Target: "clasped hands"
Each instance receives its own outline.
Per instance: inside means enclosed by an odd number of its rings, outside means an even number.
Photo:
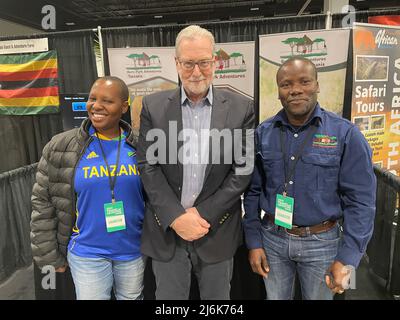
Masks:
[[[210,224],[206,220],[201,217],[199,213],[195,207],[187,208],[185,213],[181,215],[172,222],[170,226],[181,238],[187,241],[192,241],[200,239],[208,233],[210,228]]]

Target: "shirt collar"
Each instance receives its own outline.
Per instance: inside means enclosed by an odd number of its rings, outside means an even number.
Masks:
[[[213,100],[213,89],[211,84],[210,86],[207,95],[200,101],[204,101],[206,105],[207,102],[210,106],[212,106]],[[188,102],[192,103],[190,99],[188,98],[184,89],[182,85],[181,88],[181,106],[187,105],[186,104],[186,102]]]
[[[112,141],[110,140],[118,141],[119,139],[119,137],[114,138],[112,139],[108,138],[105,136],[99,133],[98,134],[97,136],[96,136],[96,132],[93,126],[94,125],[90,125],[89,130],[89,134],[92,136],[96,137],[98,136],[99,139],[101,140]],[[121,140],[124,140],[126,137],[126,132],[121,128],[120,127],[121,133]]]
[[[273,119],[273,122],[277,124],[279,123],[284,125],[287,126],[291,126],[289,122],[286,114],[284,109],[283,109],[277,113]],[[315,118],[319,118],[319,122],[322,123],[322,111],[320,106],[318,102],[312,114],[305,124],[301,127],[304,127],[313,122]]]

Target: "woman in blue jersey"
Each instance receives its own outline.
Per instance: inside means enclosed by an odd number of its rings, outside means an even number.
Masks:
[[[46,146],[38,166],[37,181],[33,188],[32,202],[31,239],[34,260],[40,268],[46,265],[52,265],[57,272],[64,272],[69,264],[78,299],[110,299],[112,288],[117,299],[142,299],[143,281],[145,262],[140,252],[140,241],[144,211],[143,189],[136,163],[136,147],[137,137],[129,125],[120,118],[128,109],[128,88],[123,81],[115,77],[104,77],[96,80],[91,89],[87,103],[88,117],[79,128],[62,133],[54,137]]]

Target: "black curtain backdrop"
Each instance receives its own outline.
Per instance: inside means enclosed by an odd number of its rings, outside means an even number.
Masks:
[[[263,34],[278,33],[306,30],[321,29],[325,28],[325,15],[313,15],[293,18],[269,18],[246,21],[241,21],[210,23],[198,23],[203,27],[209,30],[213,33],[216,43],[232,42],[255,41],[255,54],[254,97],[256,118],[257,124],[259,117],[259,77],[258,40],[258,36]],[[133,27],[117,28],[106,28],[102,29],[104,63],[105,65],[105,74],[110,74],[108,55],[107,49],[112,48],[135,47],[153,47],[174,46],[176,37],[180,30],[189,25],[176,25],[172,26]]]
[[[289,18],[284,18],[262,19],[247,21],[226,22],[212,23],[204,23],[198,24],[212,32],[215,38],[216,42],[229,42],[252,41],[258,40],[258,35],[264,34],[317,29],[321,29],[325,27],[325,15],[312,15],[303,17]],[[109,75],[109,66],[107,48],[138,47],[153,47],[174,46],[176,37],[180,30],[189,25],[175,25],[173,26],[130,27],[120,28],[106,28],[102,29],[104,59],[105,63],[105,72]]]
[[[24,166],[36,162],[40,159],[41,153],[44,146],[51,138],[55,134],[62,131],[62,121],[59,113],[57,114],[50,114],[26,116],[10,116],[0,115],[0,154],[0,173]],[[5,40],[10,40],[47,37],[49,42],[49,49],[53,49],[57,51],[58,58],[59,88],[59,93],[71,93],[88,92],[93,81],[97,78],[96,63],[93,47],[94,41],[94,32],[90,30],[86,31],[82,31],[58,33],[40,34],[28,36],[8,37],[1,37],[0,41]]]
[[[398,216],[400,193],[400,178],[391,174],[386,171],[375,166],[374,170],[377,177],[377,190],[376,213],[374,225],[374,232],[371,240],[368,246],[367,252],[369,259],[369,266],[372,272],[381,278],[386,281],[389,292],[393,295],[400,295],[400,229]]]
[[[0,257],[0,282],[7,278],[17,269],[31,265],[32,261],[32,255],[30,245],[30,229],[31,203],[30,199],[33,185],[35,180],[35,175],[37,164],[30,165],[0,174],[0,242],[1,246]]]

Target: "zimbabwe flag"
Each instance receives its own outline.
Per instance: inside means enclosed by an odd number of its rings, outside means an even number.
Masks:
[[[56,51],[50,51],[41,53],[10,55],[0,55],[0,114],[7,115],[29,115],[45,113],[55,113],[59,111],[58,80],[57,58]]]

